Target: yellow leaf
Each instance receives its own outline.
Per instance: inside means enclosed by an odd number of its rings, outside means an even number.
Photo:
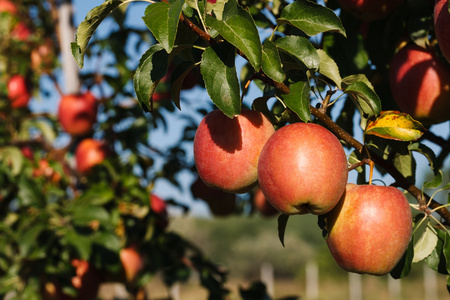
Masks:
[[[374,120],[369,121],[365,130],[365,134],[369,134],[378,136],[383,138],[388,139],[403,141],[413,141],[419,139],[423,134],[426,130],[421,123],[413,119],[410,115],[396,111],[384,111]]]

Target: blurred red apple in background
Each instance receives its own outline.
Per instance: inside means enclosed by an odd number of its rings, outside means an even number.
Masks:
[[[18,13],[17,7],[12,1],[4,0],[0,0],[0,13],[5,12],[7,12],[14,15]]]
[[[334,207],[344,192],[348,176],[348,166],[345,152],[339,140],[329,131],[322,126],[310,123],[293,123],[285,126],[277,130],[268,140],[261,152],[258,165],[258,179],[260,188],[269,202],[279,211],[287,215],[312,213],[318,215],[326,213]]]
[[[257,188],[254,194],[253,199],[253,203],[255,208],[262,216],[269,217],[274,216],[279,214],[280,212],[273,207],[267,200],[262,191],[260,188]]]
[[[194,158],[198,174],[200,177],[208,186],[218,188],[226,192],[241,193],[247,192],[256,184],[257,178],[257,165],[260,152],[265,143],[274,132],[274,129],[270,121],[261,113],[257,111],[246,109],[242,109],[241,114],[236,116],[232,119],[223,114],[220,110],[215,110],[207,114],[198,126],[194,139]]]
[[[79,173],[84,174],[88,174],[91,169],[96,165],[102,163],[107,156],[108,150],[103,142],[89,138],[88,138],[81,141],[78,146],[75,152],[75,156],[77,169]]]
[[[394,187],[348,184],[345,193],[339,203],[325,217],[327,235],[326,242],[337,263],[344,269],[350,272],[365,273],[375,275],[383,275],[389,273],[399,261],[408,247],[412,231],[412,214],[408,201],[402,192]]]
[[[31,97],[31,95],[27,86],[26,79],[21,75],[12,75],[7,84],[7,93],[8,98],[11,102],[11,107],[15,108],[19,108],[26,107]]]
[[[98,104],[96,98],[89,92],[86,93],[77,95],[63,95],[59,104],[58,117],[61,125],[66,132],[72,135],[84,135],[90,132],[94,123],[97,121],[97,110]]]
[[[166,202],[161,198],[160,197],[153,194],[151,194],[149,198],[150,202],[150,207],[151,211],[155,213],[158,217],[158,219],[156,222],[156,224],[159,228],[164,229],[168,226],[168,214]]]
[[[385,17],[391,13],[394,9],[398,7],[403,0],[339,0],[340,4],[343,9],[351,14],[357,18],[366,21],[372,21],[381,19]]]
[[[449,4],[449,0],[436,0],[434,8],[434,29],[436,37],[439,47],[447,61],[450,63],[450,37],[447,35],[450,31],[450,21]]]
[[[139,272],[143,269],[144,265],[144,261],[142,257],[138,252],[134,246],[129,246],[131,247],[124,248],[120,250],[120,259],[124,269],[127,282],[133,282],[136,278]]]
[[[236,209],[236,195],[232,193],[228,193],[218,189],[207,186],[201,179],[202,178],[197,177],[191,187],[191,191],[194,198],[203,200],[207,203],[211,212],[214,216],[218,216],[222,217],[227,216],[234,213]]]
[[[390,68],[390,85],[394,99],[401,111],[408,113],[414,118],[426,124],[430,124],[439,123],[450,119],[450,69],[440,61],[432,49],[424,49],[416,45],[407,45],[394,55]]]

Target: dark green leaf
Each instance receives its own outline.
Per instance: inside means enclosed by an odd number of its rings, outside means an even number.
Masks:
[[[255,70],[259,70],[261,65],[262,55],[261,43],[258,31],[253,19],[250,14],[239,6],[235,0],[230,0],[225,4],[225,8],[222,21],[219,20],[209,15],[206,16],[206,24],[218,31],[223,38],[245,54],[251,64]]]
[[[46,199],[39,187],[35,182],[25,176],[21,176],[19,182],[19,186],[18,197],[21,205],[26,206],[42,207],[45,206]]]
[[[302,62],[308,69],[317,70],[319,67],[320,61],[319,56],[316,50],[309,40],[303,37],[297,36],[288,36],[279,39],[275,41],[275,45],[280,49],[288,53],[296,58]]]
[[[405,277],[410,273],[411,269],[412,260],[414,256],[414,245],[413,238],[411,238],[411,240],[406,251],[405,252],[399,262],[390,273],[391,277],[395,279],[399,279]]]
[[[341,87],[341,83],[342,79],[339,72],[339,69],[335,61],[330,57],[328,55],[324,50],[318,49],[317,52],[318,54],[320,59],[319,72],[323,75],[327,77],[332,80],[335,85],[340,89]]]
[[[157,40],[163,46],[167,53],[171,53],[174,46],[175,40],[177,34],[178,24],[185,0],[177,0],[172,3],[160,2],[149,5],[146,10],[143,19],[145,23]]]
[[[350,94],[350,97],[357,107],[361,115],[361,127],[364,129],[366,125],[367,119],[378,115],[381,111],[381,102],[378,96],[373,89],[369,87],[366,83],[361,81],[351,83],[345,90],[345,93]]]
[[[309,107],[310,102],[309,99],[310,85],[308,81],[302,82],[301,81],[291,85],[289,94],[283,94],[282,98],[288,108],[289,108],[299,116],[304,122],[309,122],[311,113]]]
[[[431,170],[434,170],[434,166],[436,158],[436,156],[431,148],[423,144],[416,142],[417,143],[413,143],[408,146],[408,150],[413,151],[415,151],[425,156],[427,159],[429,163]]]
[[[281,244],[282,242],[283,247],[285,247],[284,242],[285,232],[287,224],[289,217],[289,215],[281,214],[280,215],[277,220],[278,220],[278,234]]]
[[[240,112],[241,105],[239,84],[236,71],[235,60],[235,48],[229,44],[224,43],[220,43],[207,48],[202,55],[201,71],[207,91],[213,102],[224,114],[231,118],[241,113]]]
[[[141,58],[133,79],[135,92],[140,104],[143,108],[152,111],[152,104],[150,99],[158,83],[165,75],[167,71],[169,55],[159,43],[151,47]]]
[[[18,239],[19,245],[20,253],[22,257],[27,257],[36,245],[37,239],[41,233],[45,230],[45,226],[42,224],[34,224],[22,232],[20,234],[20,239]]]
[[[106,232],[100,232],[96,233],[93,240],[95,244],[101,245],[103,247],[107,249],[117,253],[120,249],[121,247],[120,240],[118,236],[112,233]]]
[[[101,207],[90,205],[86,205],[84,206],[78,206],[73,209],[72,214],[73,222],[77,225],[86,226],[90,225],[90,222],[94,221],[98,221],[101,223],[108,223],[110,216],[107,210]]]
[[[448,237],[448,233],[447,233],[440,229],[436,229],[438,238],[438,241],[436,247],[430,255],[425,259],[426,264],[432,269],[442,274],[448,275],[450,274],[447,268],[448,263],[446,257],[444,253],[444,246]],[[449,246],[449,242],[447,242],[447,247]]]
[[[106,17],[110,15],[111,12],[121,5],[127,2],[131,2],[128,0],[109,0],[98,6],[89,11],[84,21],[80,23],[77,30],[75,42],[71,44],[72,53],[76,60],[79,67],[83,69],[84,61],[84,55],[86,51],[89,41],[97,28]]]
[[[295,1],[284,8],[279,19],[277,21],[278,24],[288,23],[296,27],[305,33],[310,36],[329,31],[334,31],[346,36],[346,32],[342,23],[338,16],[330,9],[319,4],[309,1],[303,0],[301,1]]]
[[[266,40],[263,45],[262,52],[262,69],[265,74],[270,78],[275,81],[279,82],[283,82],[285,79],[285,75],[282,69],[282,66],[278,50],[274,43],[270,40]]]
[[[67,243],[67,246],[73,247],[77,251],[80,256],[81,259],[88,260],[91,254],[92,246],[91,238],[89,236],[77,233],[75,230],[67,230],[64,235],[64,238]]]

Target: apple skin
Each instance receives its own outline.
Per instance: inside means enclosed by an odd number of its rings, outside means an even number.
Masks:
[[[94,123],[97,121],[97,113],[98,103],[94,95],[89,92],[85,92],[87,93],[76,95],[73,94],[63,95],[59,104],[58,115],[59,121],[64,130],[68,133],[75,136],[84,135],[90,132]]]
[[[144,261],[142,257],[138,252],[134,246],[131,246],[126,248],[121,249],[119,254],[122,265],[124,269],[127,282],[133,282],[136,278],[138,273],[143,269],[144,265]]]
[[[450,119],[450,69],[442,63],[436,55],[433,50],[427,50],[415,45],[407,45],[397,52],[392,59],[389,76],[391,90],[396,103],[401,110],[409,114],[416,119],[427,125],[443,122]]]
[[[267,200],[262,191],[260,188],[257,188],[254,194],[253,199],[253,203],[255,208],[262,216],[267,217],[271,217],[279,214],[279,211],[274,208]]]
[[[339,0],[341,7],[355,17],[361,20],[366,21],[372,21],[381,19],[385,17],[390,14],[393,10],[399,6],[403,0]]]
[[[11,108],[22,108],[27,106],[29,101],[31,97],[29,90],[27,86],[26,79],[21,75],[13,75],[9,80],[7,84],[7,88],[8,98],[11,102]]]
[[[202,178],[197,177],[191,187],[191,191],[194,198],[202,200],[206,202],[212,214],[217,217],[223,217],[228,216],[234,213],[236,209],[236,195],[232,193],[228,193],[218,189],[207,186],[201,179]]]
[[[412,232],[412,214],[407,199],[401,191],[394,187],[348,184],[344,195],[335,208],[325,215],[326,230],[328,231],[326,242],[337,263],[345,270],[362,274],[383,275],[389,273],[396,265],[402,257],[408,246]]]
[[[277,130],[268,140],[261,152],[258,164],[258,179],[259,185],[265,196],[275,209],[287,215],[311,213],[317,215],[324,214],[334,207],[344,192],[348,176],[348,166],[345,152],[338,139],[329,131],[320,125],[309,123],[293,123],[285,126]]]
[[[194,158],[198,174],[205,184],[211,187],[217,188],[229,193],[244,193],[250,191],[257,181],[257,165],[260,152],[265,143],[274,132],[274,128],[271,123],[262,113],[252,110],[246,109],[242,109],[241,114],[236,116],[232,119],[223,114],[220,110],[216,110],[212,111],[205,116],[199,125],[194,138]]]
[[[103,162],[108,155],[108,150],[103,142],[89,138],[88,138],[81,141],[77,147],[75,153],[75,157],[77,169],[80,174],[87,175],[94,166],[99,164]]]
[[[449,0],[436,0],[434,7],[434,27],[436,38],[438,42],[439,47],[447,61],[450,62],[450,38],[448,37],[448,33],[450,30],[450,14],[448,8]]]

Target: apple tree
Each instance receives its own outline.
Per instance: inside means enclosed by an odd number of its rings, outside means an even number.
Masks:
[[[188,212],[191,208],[180,199],[162,200],[151,192],[160,178],[181,189],[180,174],[187,171],[198,176],[191,189],[193,196],[204,199],[216,215],[224,215],[237,210],[235,192],[248,194],[249,203],[256,211],[257,180],[266,199],[281,213],[278,218],[281,243],[288,219],[306,213],[315,213],[332,254],[346,271],[379,275],[388,273],[395,278],[407,277],[413,263],[423,261],[437,272],[450,276],[450,213],[445,202],[435,200],[450,187],[445,163],[449,153],[449,141],[438,131],[450,121],[450,69],[445,31],[449,28],[449,5],[447,0],[371,1],[334,0],[260,1],[233,0],[201,1],[190,0],[156,1],[108,0],[90,10],[78,27],[71,51],[81,71],[79,90],[66,93],[58,77],[66,61],[56,59],[66,45],[58,25],[58,5],[53,1],[23,0],[23,6],[0,0],[2,46],[0,57],[1,94],[0,187],[0,294],[20,298],[63,298],[94,299],[100,282],[122,281],[136,298],[142,294],[142,287],[159,272],[167,285],[186,280],[191,272],[197,272],[211,299],[226,298],[226,271],[207,258],[200,248],[169,229],[170,217],[166,206]],[[349,260],[348,250],[335,249],[333,240],[347,241],[348,237],[338,235],[340,229],[358,237],[359,246],[350,248],[363,256],[374,249],[388,252],[375,260],[389,267],[374,271]],[[149,137],[159,127],[171,126],[174,117],[183,120],[176,143],[162,150],[152,143]],[[35,113],[27,104],[31,97],[44,100],[49,93],[41,79],[51,80],[60,98],[58,111]],[[185,115],[184,92],[195,86],[212,101]],[[145,30],[129,27],[125,21],[132,2],[146,2],[141,16]],[[365,204],[377,213],[359,220],[351,231],[339,222],[340,212],[358,216]],[[366,247],[360,230],[378,235],[372,219],[382,223],[383,233],[393,236]],[[94,34],[104,21],[114,24],[107,35]],[[389,188],[371,181],[377,176],[393,182]],[[429,170],[417,167],[417,156],[425,156]],[[270,124],[270,137],[259,133],[261,123]],[[209,120],[201,134],[196,115]],[[239,188],[224,188],[224,179],[237,181]],[[357,186],[346,185],[349,174],[355,173]],[[258,148],[260,153],[249,155],[241,150]],[[432,181],[415,175],[430,171]],[[226,156],[228,160],[223,166],[214,165]],[[387,242],[401,244],[395,251]],[[126,51],[124,41],[135,43]],[[204,171],[200,171],[201,159],[206,160]],[[414,200],[408,205],[404,193]],[[105,68],[91,67],[106,62]],[[382,260],[393,256],[389,263]]]

